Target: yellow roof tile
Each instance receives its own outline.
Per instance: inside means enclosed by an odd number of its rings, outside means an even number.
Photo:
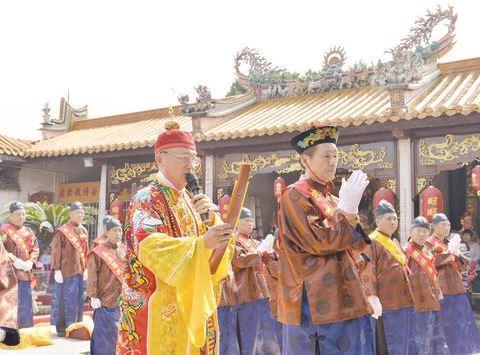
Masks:
[[[19,157],[23,157],[26,150],[30,147],[31,143],[29,141],[23,140],[18,139],[2,135],[0,135],[0,155],[5,155]]]
[[[308,127],[312,124],[333,124],[344,127],[352,125],[371,124],[376,122],[397,121],[401,119],[410,120],[414,118],[438,117],[443,114],[452,115],[458,113],[466,115],[474,111],[479,112],[480,98],[480,67],[470,71],[460,72],[452,69],[448,66],[447,71],[424,88],[419,89],[421,93],[407,104],[408,111],[391,116],[389,93],[382,87],[366,87],[336,91],[299,97],[282,98],[258,103],[226,120],[222,121],[206,130],[202,135],[197,135],[196,139],[200,141],[208,141],[252,137],[290,132]]]
[[[171,117],[162,117],[139,120],[135,122],[128,122],[120,124],[115,124],[98,127],[94,125],[85,125],[89,128],[82,128],[75,129],[59,136],[38,142],[29,149],[26,155],[29,157],[43,157],[58,156],[78,154],[88,154],[149,147],[153,147],[158,134],[165,131],[164,125],[166,121],[172,120]],[[173,119],[179,123],[182,130],[192,131],[191,119],[188,117],[178,116]]]

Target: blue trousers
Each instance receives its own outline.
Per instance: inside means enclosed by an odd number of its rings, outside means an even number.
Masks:
[[[413,307],[406,307],[389,311],[385,311],[382,315],[385,337],[389,355],[404,355],[409,354],[409,345],[411,330],[411,319],[413,311]]]
[[[302,318],[300,326],[283,324],[283,355],[305,355],[316,354],[318,350],[322,354],[336,354],[369,355],[374,354],[374,340],[373,329],[368,315],[360,318],[345,321],[315,325],[312,324],[309,306],[307,301],[306,292],[303,292],[302,301]]]
[[[247,355],[256,354],[280,354],[275,332],[275,322],[270,313],[270,309],[268,303],[268,299],[263,299],[244,303],[239,305],[228,307],[219,307],[217,311],[220,331],[220,354],[243,354]]]
[[[443,326],[440,317],[440,312],[434,311],[430,311],[426,312],[412,312],[411,339],[410,354],[422,354],[449,355],[450,353],[445,338]]]
[[[94,327],[90,345],[91,355],[115,355],[116,351],[115,346],[116,346],[118,329],[117,325],[119,320],[120,312],[118,307],[114,308],[102,307],[95,310],[93,315]]]
[[[441,307],[440,316],[444,329],[446,340],[450,353],[457,355],[470,354],[480,352],[480,339],[479,334],[466,294],[462,293],[463,294],[449,295],[444,295],[444,298],[441,302]]]
[[[83,292],[83,275],[75,275],[70,277],[65,277],[62,284],[55,282],[51,310],[51,324],[56,326],[58,334],[63,336],[67,327],[71,324],[79,322],[83,320],[83,309],[84,305]]]
[[[33,311],[32,302],[31,281],[18,281],[18,312],[17,319],[19,328],[25,328],[33,326]]]

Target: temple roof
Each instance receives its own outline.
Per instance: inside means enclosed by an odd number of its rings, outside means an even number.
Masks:
[[[97,153],[153,147],[157,136],[165,130],[164,126],[166,122],[172,119],[178,121],[182,130],[192,131],[191,118],[178,115],[171,115],[168,108],[160,109],[92,119],[81,120],[73,122],[71,130],[58,136],[38,142],[30,148],[26,154],[27,157],[46,157]]]
[[[0,155],[19,157],[19,158],[23,157],[25,152],[32,144],[28,141],[6,136],[4,135],[0,135]]]
[[[391,110],[390,92],[384,88],[368,86],[359,88],[339,90],[323,93],[261,101],[217,124],[196,136],[196,140],[221,140],[279,134],[303,129],[313,124],[334,125],[344,127],[351,126],[368,125],[379,122],[419,119],[444,115],[452,116],[456,114],[468,115],[473,112],[480,112],[480,57],[470,60],[448,63],[440,65],[441,74],[433,81],[419,88],[405,93],[405,108],[396,111]]]

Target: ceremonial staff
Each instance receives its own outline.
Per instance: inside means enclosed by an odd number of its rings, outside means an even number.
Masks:
[[[239,218],[241,210],[243,206],[246,194],[248,189],[250,169],[250,164],[245,164],[245,163],[241,166],[238,179],[235,182],[227,213],[227,216],[224,222],[231,225],[233,230],[235,231]],[[214,274],[216,272],[225,252],[227,245],[222,248],[215,249],[210,259],[210,265],[211,273]]]

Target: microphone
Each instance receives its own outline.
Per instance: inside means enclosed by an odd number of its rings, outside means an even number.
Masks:
[[[201,190],[199,184],[198,179],[195,174],[194,174],[190,172],[186,174],[186,179],[187,185],[189,189],[194,195],[198,195],[201,194]],[[208,213],[202,213],[200,216],[202,221],[204,222],[209,220],[209,216]]]

